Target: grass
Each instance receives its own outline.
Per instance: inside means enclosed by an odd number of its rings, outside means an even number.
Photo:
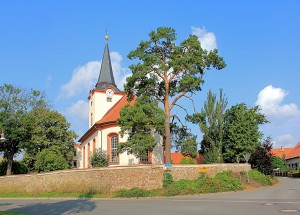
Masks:
[[[167,174],[163,182],[164,186],[162,189],[149,190],[138,188],[126,189],[122,189],[116,192],[110,192],[111,188],[110,187],[92,186],[88,186],[83,189],[82,187],[74,193],[75,188],[71,184],[70,187],[64,187],[62,192],[58,187],[56,192],[37,192],[33,193],[19,192],[7,192],[10,190],[5,190],[5,192],[0,193],[0,198],[69,198],[137,198],[144,197],[167,196],[186,195],[206,193],[210,193],[234,191],[243,190],[245,186],[254,184],[255,187],[264,186],[268,186],[274,184],[274,178],[264,175],[256,170],[252,170],[248,172],[250,183],[247,183],[246,174],[244,173],[241,174],[241,181],[239,174],[227,171],[219,173],[214,177],[206,177],[205,174],[201,174],[197,180],[191,180],[183,179],[176,181],[174,181],[171,174]]]
[[[9,212],[1,212],[0,210],[0,215],[30,215],[26,213]]]

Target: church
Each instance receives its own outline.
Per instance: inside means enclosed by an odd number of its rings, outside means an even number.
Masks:
[[[125,134],[122,138],[119,133],[121,129],[116,120],[120,117],[120,110],[127,104],[134,105],[134,100],[128,103],[126,93],[120,90],[115,83],[111,62],[108,44],[108,36],[105,36],[106,42],[98,80],[93,90],[90,90],[88,98],[89,108],[89,120],[88,129],[79,140],[80,144],[75,144],[76,154],[74,158],[73,165],[76,168],[91,168],[90,160],[94,151],[99,149],[105,151],[109,157],[109,166],[121,166],[145,164],[163,164],[164,157],[163,156],[162,136],[156,136],[157,144],[152,152],[148,152],[148,156],[138,158],[133,155],[126,152],[118,153],[118,144],[121,142],[126,142],[127,137]]]

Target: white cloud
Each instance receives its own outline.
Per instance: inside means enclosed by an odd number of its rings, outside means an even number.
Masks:
[[[88,93],[90,89],[92,89],[94,84],[95,85],[99,74],[100,68],[101,65],[99,61],[91,61],[82,66],[78,67],[79,68],[74,69],[72,76],[70,80],[67,84],[62,85],[60,92],[60,97],[71,97],[83,91],[87,92]]]
[[[111,52],[110,56],[111,58],[112,67],[116,84],[120,90],[122,90],[124,89],[123,86],[126,82],[126,78],[131,75],[131,72],[129,68],[125,68],[121,66],[121,63],[123,59],[121,55],[117,52]]]
[[[61,86],[61,88],[59,97],[71,97],[79,93],[84,92],[88,93],[95,86],[98,79],[101,66],[101,61],[90,61],[84,65],[74,69],[72,76],[69,82]],[[130,69],[121,67],[121,63],[123,59],[121,55],[117,52],[111,52],[110,54],[113,71],[116,84],[122,91],[124,82],[125,84],[124,78],[130,74]]]
[[[78,100],[77,102],[73,104],[69,107],[67,109],[67,115],[71,117],[72,119],[76,119],[80,121],[85,121],[85,123],[88,119],[88,102],[87,102],[83,100]]]
[[[273,148],[278,148],[282,146],[287,147],[293,147],[295,145],[295,141],[292,135],[288,134],[286,134],[284,135],[278,136],[274,138],[273,144]]]
[[[282,104],[283,100],[287,96],[288,92],[283,89],[279,88],[275,88],[271,84],[260,91],[257,98],[256,105],[259,105],[261,109],[262,113],[263,113],[272,118],[281,118],[290,119],[294,117],[298,117],[300,115],[300,111],[296,104],[292,103],[288,104]]]
[[[208,50],[206,51],[210,51],[216,49],[217,49],[217,45],[216,38],[215,34],[212,32],[207,32],[206,28],[204,26],[203,28],[197,27],[193,27],[192,25],[192,34],[197,36],[199,39],[202,48]]]

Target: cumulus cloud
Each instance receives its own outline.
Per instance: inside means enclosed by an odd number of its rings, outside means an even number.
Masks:
[[[283,89],[274,87],[271,84],[260,91],[257,98],[256,105],[259,105],[261,109],[262,113],[263,113],[270,117],[275,118],[285,118],[289,119],[295,117],[299,117],[300,113],[300,111],[296,104],[292,103],[288,104],[282,104],[282,103],[284,99],[288,94],[288,92]]]
[[[91,61],[82,66],[78,67],[79,68],[74,69],[72,76],[69,82],[63,85],[62,86],[60,92],[60,97],[71,97],[83,91],[87,92],[94,87],[92,86],[95,85],[98,77],[101,65],[99,61]]]
[[[216,38],[215,34],[212,32],[208,32],[204,26],[203,28],[197,27],[193,27],[192,25],[192,34],[197,36],[199,39],[202,48],[208,50],[206,51],[210,51],[216,49],[217,49],[217,45]]]
[[[88,102],[87,102],[83,100],[78,100],[77,102],[73,104],[69,107],[67,109],[67,115],[74,119],[76,119],[80,121],[87,121],[88,119]]]
[[[72,76],[68,83],[64,84],[61,88],[59,97],[71,97],[79,93],[84,92],[88,93],[92,89],[93,89],[98,79],[99,74],[101,66],[101,61],[90,61],[84,65],[77,68],[73,70]],[[117,52],[111,52],[110,54],[113,71],[116,84],[122,91],[124,82],[125,84],[124,78],[130,74],[130,69],[121,67],[121,63],[123,59],[121,55]]]
[[[278,148],[282,146],[287,147],[293,147],[295,145],[295,141],[292,135],[288,134],[286,134],[284,135],[278,136],[274,138],[273,144],[273,148]]]

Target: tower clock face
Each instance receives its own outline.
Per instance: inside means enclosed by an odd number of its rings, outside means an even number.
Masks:
[[[107,97],[111,98],[113,96],[114,92],[112,89],[107,89],[106,92]]]

